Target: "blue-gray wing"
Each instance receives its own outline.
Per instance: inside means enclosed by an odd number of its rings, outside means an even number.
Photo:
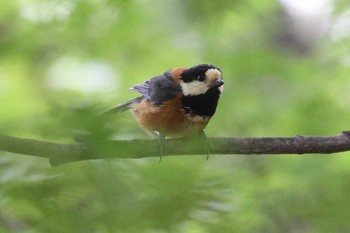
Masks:
[[[157,76],[150,79],[146,81],[142,84],[138,84],[132,87],[131,90],[134,90],[140,93],[149,100],[152,104],[156,105],[160,105],[166,101],[170,99],[175,98],[181,91],[182,90],[180,85],[175,82],[170,76],[170,72],[167,72],[162,75]]]

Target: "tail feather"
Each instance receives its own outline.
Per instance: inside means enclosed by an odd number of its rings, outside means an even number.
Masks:
[[[137,97],[128,101],[124,103],[120,104],[114,108],[109,110],[104,113],[105,114],[111,114],[120,113],[125,111],[131,108],[131,106],[133,103],[137,103],[141,101],[143,98],[143,96],[139,96],[141,97]]]

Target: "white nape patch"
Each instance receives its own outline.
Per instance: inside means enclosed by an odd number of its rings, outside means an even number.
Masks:
[[[189,83],[186,83],[182,81],[181,80],[180,84],[182,88],[183,93],[185,96],[190,95],[194,96],[202,94],[204,94],[209,88],[205,82],[197,81],[193,81]]]

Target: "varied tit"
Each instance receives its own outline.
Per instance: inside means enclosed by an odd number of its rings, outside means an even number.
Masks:
[[[221,70],[215,66],[208,64],[201,64],[190,68],[173,68],[161,75],[153,77],[142,84],[135,85],[130,89],[142,93],[142,96],[132,99],[125,103],[119,105],[106,113],[120,112],[131,109],[140,126],[147,131],[158,136],[161,143],[161,156],[164,152],[164,137],[180,137],[194,135],[202,135],[206,141],[207,152],[208,156],[210,145],[204,133],[204,129],[215,112],[220,95],[223,91],[223,85],[224,83]]]

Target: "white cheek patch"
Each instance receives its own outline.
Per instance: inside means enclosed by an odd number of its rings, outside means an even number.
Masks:
[[[209,82],[213,82],[218,79],[221,79],[222,74],[221,73],[219,70],[215,69],[210,69],[206,71],[205,74]]]
[[[198,95],[203,94],[209,89],[206,83],[198,81],[193,81],[189,83],[186,83],[181,81],[180,84],[182,88],[183,93],[185,96],[190,95],[194,96]]]
[[[209,69],[205,74],[209,83],[213,83],[217,80],[221,80],[222,78],[222,74],[219,70],[215,69]],[[218,88],[221,93],[222,93],[224,89],[223,85]]]
[[[210,69],[205,72],[206,79],[205,81],[201,81],[195,80],[188,83],[182,82],[181,80],[180,84],[182,88],[183,92],[185,96],[189,95],[194,96],[200,95],[206,93],[209,89],[209,88],[213,86],[216,80],[221,79],[222,79],[222,74],[219,70],[212,68],[214,69]],[[220,92],[223,92],[223,85],[219,87]]]

